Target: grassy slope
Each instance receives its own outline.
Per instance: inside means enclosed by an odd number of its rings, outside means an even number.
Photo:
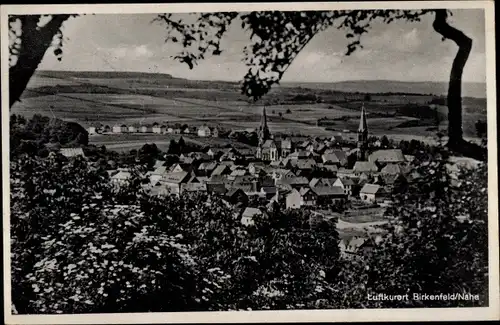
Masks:
[[[248,103],[247,99],[239,93],[238,84],[229,82],[197,81],[182,79],[163,74],[128,72],[91,72],[39,71],[32,80],[23,96],[23,102],[16,105],[11,112],[29,115],[38,112],[80,122],[103,121],[109,122],[121,120],[133,122],[162,120],[171,121],[192,121],[196,124],[221,124],[230,128],[239,127],[254,127],[258,125],[261,105]],[[275,123],[275,129],[285,132],[289,129],[305,128],[312,129],[316,120],[323,117],[336,118],[348,115],[352,118],[337,123],[334,129],[355,128],[360,108],[365,95],[326,89],[328,84],[307,84],[308,88],[304,88],[304,84],[288,84],[274,89],[265,99],[269,101],[275,99],[291,104],[267,106],[268,113],[271,123]],[[409,119],[428,119],[435,115],[426,105],[434,96],[413,94],[383,95],[372,95],[372,102],[365,102],[371,124],[371,129],[377,132],[389,130]],[[479,118],[486,118],[485,99],[465,98],[464,128],[467,134],[473,133],[474,123]],[[319,104],[303,101],[297,101],[297,95],[319,96],[325,103]],[[372,81],[358,83],[367,87],[359,86],[358,91],[369,91],[374,89]],[[421,128],[401,128],[397,132],[421,133]],[[380,119],[377,114],[395,114],[394,118]],[[438,109],[442,118],[446,117],[446,107]],[[394,82],[386,91],[397,91],[394,87],[399,82]],[[357,82],[346,82],[354,88]],[[381,85],[388,82],[380,81]]]

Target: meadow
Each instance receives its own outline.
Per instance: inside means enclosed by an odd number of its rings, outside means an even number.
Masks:
[[[140,73],[40,71],[32,78],[20,102],[12,106],[11,113],[29,116],[37,113],[79,123],[86,127],[97,122],[110,125],[119,124],[163,124],[180,123],[194,126],[207,125],[236,130],[254,129],[259,127],[262,109],[265,104],[270,132],[310,136],[327,136],[348,130],[352,132],[358,129],[361,105],[365,105],[370,133],[377,136],[384,135],[398,139],[418,138],[422,140],[434,138],[436,128],[432,127],[436,113],[442,121],[441,127],[446,127],[447,108],[442,105],[430,106],[430,102],[444,97],[430,94],[368,94],[363,94],[361,89],[354,93],[337,91],[328,88],[326,84],[308,88],[290,85],[276,87],[261,101],[251,102],[241,95],[237,83],[213,81],[201,81],[176,78],[168,75]],[[475,136],[474,123],[480,119],[486,119],[486,102],[484,98],[464,98],[464,132],[467,137]],[[317,126],[318,119],[328,119],[328,125]],[[127,139],[131,144],[138,139]]]

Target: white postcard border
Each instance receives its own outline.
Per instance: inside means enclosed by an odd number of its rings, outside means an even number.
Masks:
[[[6,324],[73,324],[194,323],[288,322],[315,322],[406,321],[495,320],[500,318],[498,222],[497,146],[495,55],[495,22],[493,1],[424,1],[404,2],[389,1],[391,2],[320,2],[298,3],[246,3],[140,4],[58,5],[13,5],[1,6],[1,21],[2,113],[2,169],[4,261],[4,311]],[[489,228],[489,307],[473,308],[377,309],[343,310],[310,310],[210,312],[143,313],[50,315],[12,315],[11,307],[10,280],[10,232],[9,212],[10,204],[9,163],[9,118],[8,85],[8,14],[104,13],[111,14],[177,12],[276,10],[331,10],[354,9],[405,9],[438,8],[484,9],[486,30],[487,104],[488,130]]]

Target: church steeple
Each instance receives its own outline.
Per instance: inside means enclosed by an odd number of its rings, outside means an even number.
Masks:
[[[261,119],[261,123],[259,129],[258,135],[259,139],[259,143],[260,145],[264,143],[266,140],[270,139],[270,132],[267,123],[267,118],[266,109],[264,105],[263,107]]]
[[[361,132],[367,132],[369,130],[367,129],[366,114],[364,105],[363,103],[362,108],[360,120],[358,131],[358,133]]]
[[[260,126],[258,130],[258,146],[256,154],[257,159],[263,159],[263,153],[262,155],[263,147],[263,146],[266,141],[267,140],[271,138],[271,136],[267,123],[267,118],[266,109],[264,105],[263,108],[261,118],[261,122]]]
[[[365,109],[364,104],[362,106],[359,126],[358,129],[358,133],[357,146],[359,150],[358,153],[358,159],[360,160],[364,160],[366,152],[368,139],[368,130],[366,118],[366,113]]]

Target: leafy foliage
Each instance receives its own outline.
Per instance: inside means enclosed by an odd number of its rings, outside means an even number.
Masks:
[[[54,313],[138,311],[221,310],[256,308],[299,308],[314,305],[321,295],[317,288],[324,283],[323,272],[333,280],[338,255],[337,238],[334,224],[325,224],[313,231],[308,222],[308,215],[291,212],[273,211],[268,214],[268,219],[257,220],[254,226],[246,227],[241,224],[239,212],[218,197],[201,194],[176,196],[150,196],[142,187],[143,170],[137,170],[128,184],[118,190],[109,183],[108,174],[102,169],[89,167],[83,159],[64,160],[62,156],[52,155],[46,159],[35,159],[25,156],[11,163],[11,213],[13,302],[20,313]]]
[[[363,280],[364,293],[409,294],[411,300],[403,301],[371,301],[366,307],[422,307],[483,306],[487,304],[487,272],[488,266],[487,217],[487,188],[486,165],[481,165],[478,169],[464,170],[454,176],[450,176],[446,150],[440,153],[418,163],[415,167],[417,172],[423,176],[409,186],[406,191],[395,195],[393,206],[386,212],[393,219],[385,228],[386,232],[381,241],[372,243],[374,247],[365,257],[365,267],[358,265],[358,278]],[[479,301],[460,301],[446,300],[420,301],[411,299],[413,293],[439,294],[454,293],[470,293],[479,295]]]
[[[61,145],[70,146],[80,146],[88,144],[88,133],[82,126],[74,122],[68,122],[57,119],[35,114],[31,119],[27,120],[24,117],[13,114],[10,120],[10,147],[11,155],[14,155],[25,152],[30,152],[39,154],[48,153],[48,151],[42,149],[58,149]]]

